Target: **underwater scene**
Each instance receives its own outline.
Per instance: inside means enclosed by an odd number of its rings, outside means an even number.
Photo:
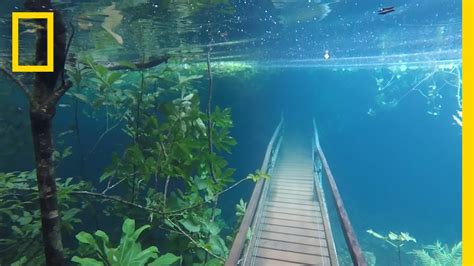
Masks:
[[[15,0],[0,1],[0,236],[0,265],[380,265],[461,266],[462,67],[461,0]]]

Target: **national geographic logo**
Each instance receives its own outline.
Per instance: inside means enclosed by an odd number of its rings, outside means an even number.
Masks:
[[[54,72],[54,12],[13,12],[12,15],[12,72]],[[47,26],[47,60],[46,65],[36,65],[30,66],[24,65],[20,65],[19,60],[19,28],[20,20],[36,20],[38,19],[42,19],[46,20]]]

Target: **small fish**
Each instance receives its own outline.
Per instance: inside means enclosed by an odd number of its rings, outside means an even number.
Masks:
[[[71,107],[71,105],[67,104],[58,104],[58,107],[65,108]]]
[[[378,12],[379,15],[384,15],[395,11],[395,7],[391,6],[392,7],[384,7],[379,9]]]

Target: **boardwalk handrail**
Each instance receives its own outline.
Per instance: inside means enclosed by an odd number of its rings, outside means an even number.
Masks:
[[[227,266],[233,266],[237,265],[245,245],[247,233],[251,225],[257,209],[259,200],[265,183],[265,178],[260,178],[257,182],[252,193],[247,209],[240,225],[239,230],[235,238],[228,257],[225,264]],[[260,171],[263,173],[267,173],[273,149],[277,138],[282,128],[284,122],[283,117],[275,130],[269,143],[267,147],[265,155]]]
[[[354,231],[347,213],[344,206],[343,201],[337,187],[337,185],[331,171],[323,151],[320,145],[318,133],[315,120],[313,120],[313,125],[315,141],[317,155],[321,161],[322,167],[330,187],[331,193],[336,205],[337,214],[340,221],[345,240],[349,250],[354,265],[359,266],[366,266],[367,264],[365,259],[361,248]]]

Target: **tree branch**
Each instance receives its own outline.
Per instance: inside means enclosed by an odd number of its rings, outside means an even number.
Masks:
[[[207,54],[207,61],[208,83],[208,93],[207,114],[208,124],[207,128],[208,138],[208,145],[209,155],[213,155],[213,149],[212,128],[212,121],[211,117],[212,113],[212,105],[213,83],[213,79],[210,58],[211,48],[209,47]],[[214,169],[212,159],[209,162],[210,174],[213,181],[215,184],[217,181],[215,176]]]
[[[111,127],[106,129],[101,135],[94,145],[93,148],[84,156],[86,157],[90,156],[93,153],[100,143],[105,136],[106,135],[111,131],[120,125],[124,118],[127,113],[128,112],[124,112],[124,113],[117,123]]]
[[[205,247],[195,240],[188,234],[178,225],[169,219],[167,217],[167,221],[176,228],[193,243],[198,247],[202,249],[212,256],[223,262],[224,262],[224,259],[219,256],[215,254],[207,248]]]
[[[16,84],[18,85],[18,86],[27,97],[30,102],[31,102],[32,97],[30,92],[27,86],[10,71],[3,67],[0,67],[0,71],[4,73],[8,78]]]
[[[105,194],[93,192],[85,191],[71,191],[73,192],[69,192],[69,194],[76,195],[83,195],[95,197],[100,198],[106,200],[113,201],[132,207],[144,210],[149,212],[161,214],[166,214],[156,209],[151,208],[127,201],[115,196],[110,196]]]
[[[63,85],[62,85],[51,94],[42,107],[43,108],[46,110],[48,110],[57,104],[62,97],[72,86],[72,82],[68,81],[65,81]]]

